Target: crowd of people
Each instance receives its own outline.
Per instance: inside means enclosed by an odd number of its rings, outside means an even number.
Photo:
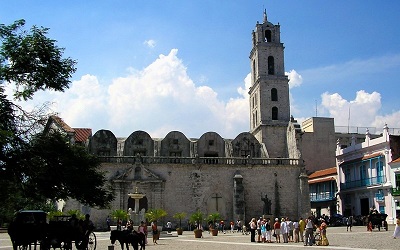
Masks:
[[[319,245],[324,246],[328,246],[329,242],[326,235],[327,228],[327,224],[323,218],[317,219],[311,216],[305,219],[301,218],[298,220],[292,220],[287,217],[275,218],[273,222],[268,218],[261,217],[257,220],[256,218],[252,218],[248,225],[250,233],[250,242],[267,243],[287,243],[292,242],[297,243],[302,242],[306,246]],[[247,232],[247,227],[241,229],[243,234]],[[255,239],[257,234],[257,240]],[[319,237],[315,237],[316,234]],[[240,230],[238,226],[238,231]]]

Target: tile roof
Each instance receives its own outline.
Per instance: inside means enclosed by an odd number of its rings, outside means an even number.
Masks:
[[[73,133],[74,131],[74,129],[73,129],[63,121],[60,117],[53,115],[49,117],[51,118],[49,119],[51,119],[57,124],[65,131],[69,133]]]
[[[396,163],[400,162],[400,157],[390,162],[391,163]]]
[[[326,176],[331,175],[333,175],[337,174],[337,170],[336,167],[331,167],[333,168],[329,168],[321,170],[316,171],[310,175],[309,174],[309,179],[317,178]]]
[[[75,134],[75,136],[74,137],[76,142],[86,142],[92,135],[92,129],[88,128],[74,128]]]

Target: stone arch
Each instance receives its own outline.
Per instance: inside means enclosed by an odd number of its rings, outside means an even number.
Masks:
[[[265,33],[265,38],[266,42],[271,42],[272,40],[272,34],[271,30],[266,30]]]
[[[197,146],[198,150],[197,151],[199,157],[225,157],[225,142],[221,136],[218,133],[214,132],[207,132],[202,135],[197,142]]]
[[[190,142],[189,140],[182,132],[178,131],[172,131],[167,134],[165,138],[161,141],[161,150],[160,155],[162,156],[175,157],[190,157]]]
[[[261,146],[258,140],[251,133],[247,132],[244,132],[240,134],[232,141],[233,157],[249,157],[257,158],[261,157]]]
[[[278,101],[278,93],[276,88],[272,88],[271,91],[271,101]]]
[[[147,132],[141,131],[135,131],[125,140],[124,144],[124,148],[123,155],[126,156],[135,156],[139,154],[139,155],[144,156],[154,156],[154,142],[153,140]]]
[[[148,209],[148,200],[146,196],[145,196],[139,200],[139,206],[138,211],[142,210],[143,208],[146,212]],[[131,208],[133,212],[134,210],[135,204],[135,200],[133,198],[129,197],[128,200],[128,204],[127,211],[130,207]]]
[[[91,154],[99,156],[117,156],[117,139],[113,133],[111,131],[107,130],[98,130],[90,139],[89,146],[90,152]]]

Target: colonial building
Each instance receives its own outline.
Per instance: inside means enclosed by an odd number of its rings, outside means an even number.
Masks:
[[[398,158],[389,163],[389,164],[393,172],[392,179],[392,188],[391,193],[393,197],[394,201],[394,209],[396,212],[396,219],[399,215],[400,217],[400,158]]]
[[[396,162],[392,161],[400,156],[400,136],[392,135],[389,134],[389,128],[385,126],[381,137],[372,140],[368,131],[366,133],[364,142],[357,144],[354,137],[351,146],[342,149],[338,140],[336,153],[338,177],[338,200],[339,210],[344,216],[355,215],[368,215],[370,207],[375,207],[379,212],[388,214],[387,223],[393,223],[396,216],[396,202],[392,193],[394,187],[396,187],[395,181],[396,179],[394,169],[398,172],[396,166]],[[391,169],[389,163],[393,164]]]
[[[332,216],[337,213],[337,201],[336,197],[337,191],[337,171],[336,167],[335,167],[325,169],[316,171],[310,175],[308,181],[309,185],[310,195],[311,209],[312,213],[319,217],[323,215]]]
[[[67,201],[64,210],[79,209],[89,214],[98,227],[105,226],[105,219],[112,209],[134,210],[135,204],[141,212],[154,208],[166,209],[168,216],[163,220],[178,223],[172,216],[179,212],[185,212],[189,215],[197,210],[207,214],[219,212],[224,219],[230,221],[240,219],[247,223],[252,217],[264,215],[271,217],[289,216],[291,218],[307,217],[310,212],[309,190],[300,148],[301,140],[301,128],[290,115],[289,91],[288,80],[284,68],[284,47],[280,39],[280,26],[268,21],[266,11],[262,22],[257,22],[255,29],[252,33],[252,48],[250,54],[252,82],[249,92],[250,98],[250,131],[241,133],[233,139],[223,138],[216,132],[207,132],[197,139],[190,139],[179,131],[172,131],[163,138],[152,138],[146,131],[135,131],[126,138],[119,138],[108,130],[99,130],[89,139],[88,151],[102,159],[101,169],[106,172],[106,176],[112,185],[115,192],[115,198],[110,209],[102,210],[84,207],[75,201]],[[146,196],[137,201],[128,196],[136,190]],[[51,122],[61,122],[55,119]]]

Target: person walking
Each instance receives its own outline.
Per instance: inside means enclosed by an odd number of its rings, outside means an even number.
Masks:
[[[400,237],[400,216],[397,216],[396,220],[396,224],[395,229],[393,234],[393,238],[395,239]]]

